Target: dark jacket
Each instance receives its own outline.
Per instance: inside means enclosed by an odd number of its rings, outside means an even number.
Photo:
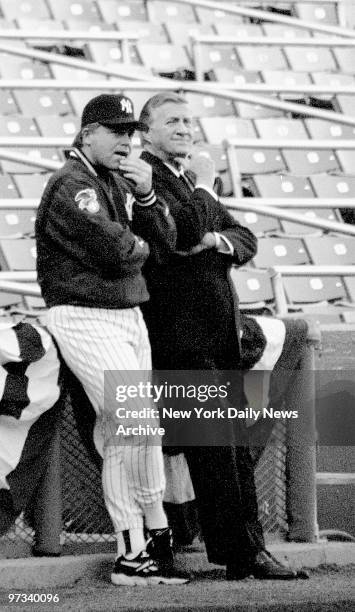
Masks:
[[[149,298],[141,269],[149,254],[149,248],[147,242],[133,233],[130,219],[135,200],[126,181],[116,173],[107,172],[101,177],[80,151],[74,150],[73,156],[68,159],[62,169],[54,173],[47,184],[40,203],[35,226],[37,245],[37,264],[38,278],[44,300],[49,307],[64,304],[104,308],[129,308],[140,304]],[[146,237],[151,241],[158,232],[153,222],[158,215],[167,244],[174,244],[175,232],[171,221],[152,193],[151,204],[138,212],[145,219]]]
[[[153,166],[153,187],[158,197],[168,205],[177,227],[177,250],[186,250],[199,243],[205,232],[218,232],[227,237],[234,248],[233,255],[223,254],[214,249],[205,250],[196,255],[184,256],[174,253],[164,265],[157,266],[152,262],[148,262],[144,269],[148,287],[151,297],[150,302],[144,305],[143,311],[147,324],[151,341],[154,366],[161,369],[196,368],[205,369],[238,367],[240,346],[238,298],[230,277],[231,264],[243,265],[255,255],[257,242],[255,236],[246,228],[233,219],[224,206],[204,189],[191,190],[165,166],[161,160],[147,152],[143,152],[142,158]]]

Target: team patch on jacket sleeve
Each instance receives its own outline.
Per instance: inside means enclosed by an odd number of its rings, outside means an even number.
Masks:
[[[96,213],[99,211],[100,207],[97,197],[96,191],[92,188],[88,188],[79,191],[75,196],[75,200],[78,204],[79,209],[86,210],[91,213]]]

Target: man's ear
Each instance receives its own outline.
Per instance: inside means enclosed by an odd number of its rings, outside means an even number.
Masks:
[[[151,140],[150,129],[148,131],[140,133],[142,134],[141,138],[143,145],[146,144],[151,144]]]
[[[93,132],[90,131],[85,128],[83,128],[82,133],[82,144],[90,146],[91,142],[91,136]]]

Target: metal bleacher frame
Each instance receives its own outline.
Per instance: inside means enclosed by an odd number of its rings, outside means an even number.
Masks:
[[[341,114],[257,94],[273,94],[277,96],[287,94],[355,94],[355,87],[308,85],[278,87],[256,83],[237,85],[233,83],[203,82],[198,63],[198,49],[200,44],[258,44],[269,45],[326,46],[331,41],[334,46],[351,47],[355,46],[355,32],[341,27],[306,21],[245,6],[237,6],[221,2],[212,2],[205,0],[175,0],[175,2],[204,8],[222,10],[226,13],[286,25],[343,38],[277,39],[251,39],[195,36],[192,40],[194,52],[197,82],[169,80],[146,73],[130,63],[129,45],[138,39],[134,33],[113,31],[91,32],[71,31],[29,32],[18,30],[0,30],[0,40],[69,40],[88,41],[113,40],[121,42],[123,65],[106,66],[61,55],[56,53],[12,47],[0,43],[0,52],[49,63],[53,63],[100,75],[103,79],[90,81],[42,79],[24,80],[0,79],[0,89],[43,89],[121,91],[132,90],[161,90],[199,93],[203,95],[211,95],[281,110],[286,113],[295,113],[355,127],[355,118]],[[261,139],[226,142],[227,151],[236,197],[223,199],[230,209],[253,211],[329,231],[355,236],[355,226],[315,218],[311,219],[285,210],[295,208],[355,208],[355,204],[352,199],[292,199],[240,198],[239,177],[233,154],[236,145],[240,148],[257,148],[351,149],[355,149],[355,143],[349,140],[269,141]],[[11,147],[66,147],[72,143],[69,138],[19,137],[0,137],[0,158],[50,170],[59,168],[61,163],[46,159],[38,159],[11,151]],[[275,297],[275,311],[278,316],[287,316],[288,307],[281,275],[340,275],[355,276],[355,266],[275,266],[269,271]],[[0,271],[0,291],[35,297],[40,297],[40,288],[32,284],[37,280],[35,272],[22,272]],[[17,209],[36,208],[39,203],[35,200],[2,199],[0,203],[0,209]],[[311,508],[308,518],[312,525],[308,536],[310,540],[318,537],[314,508]],[[342,0],[302,0],[306,2],[336,4],[340,16]],[[273,4],[294,5],[294,0],[273,0]]]

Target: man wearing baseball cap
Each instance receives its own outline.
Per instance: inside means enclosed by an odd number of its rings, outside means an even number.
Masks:
[[[117,557],[111,579],[115,585],[159,584],[180,584],[187,581],[173,576],[171,538],[162,504],[162,498],[165,484],[160,440],[149,440],[148,426],[143,434],[132,434],[134,428],[123,427],[117,412],[118,406],[114,392],[119,384],[134,380],[139,371],[139,381],[149,380],[151,359],[148,335],[139,306],[150,298],[140,269],[149,256],[162,258],[175,244],[175,226],[165,205],[159,204],[153,191],[151,166],[142,160],[131,158],[132,136],[135,130],[145,130],[146,126],[134,118],[132,101],[124,95],[102,94],[90,100],[83,110],[80,131],[63,167],[51,177],[42,196],[36,221],[37,259],[38,278],[48,310],[46,325],[56,340],[64,360],[81,383],[96,412],[95,442],[103,458],[103,495],[117,535]],[[127,397],[123,406],[127,414],[147,408],[147,398]],[[147,231],[138,237],[132,230],[133,210],[144,218]],[[115,387],[104,395],[104,371],[114,371]],[[149,544],[144,539],[144,523],[150,533]],[[149,423],[158,426],[154,414]],[[138,424],[125,419],[125,426]]]

